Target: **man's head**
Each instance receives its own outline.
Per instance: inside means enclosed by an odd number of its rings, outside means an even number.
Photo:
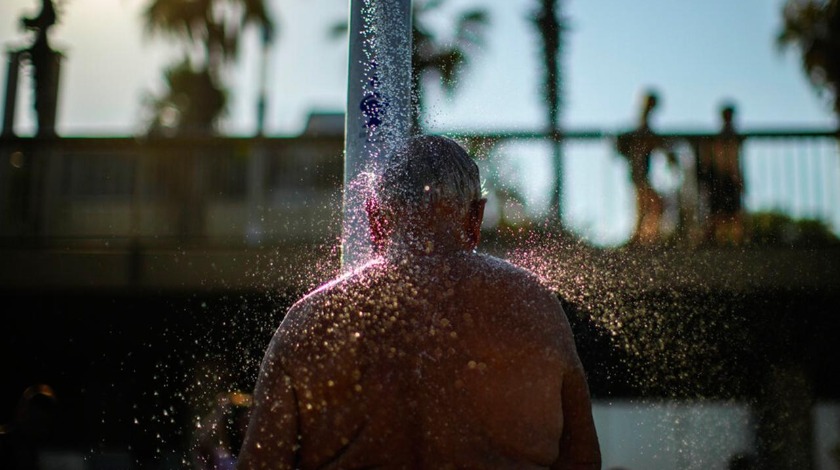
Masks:
[[[434,136],[421,136],[411,138],[401,147],[390,155],[380,177],[376,180],[373,198],[369,200],[367,208],[370,221],[372,242],[378,247],[382,247],[390,242],[427,251],[454,247],[471,250],[478,244],[485,201],[482,197],[478,167],[462,147],[450,138]]]

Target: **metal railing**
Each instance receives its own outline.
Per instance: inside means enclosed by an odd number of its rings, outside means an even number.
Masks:
[[[3,157],[0,234],[8,243],[67,244],[106,241],[110,244],[137,243],[156,245],[195,243],[215,245],[320,239],[336,235],[339,226],[332,209],[337,205],[342,172],[340,139],[245,139],[231,138],[156,140],[79,138],[50,140],[6,139],[0,148]]]
[[[837,132],[825,130],[764,129],[741,132],[740,165],[744,180],[743,206],[747,214],[774,213],[794,219],[808,219],[823,224],[836,235],[840,233],[840,150]],[[627,160],[616,151],[615,141],[617,134],[592,130],[571,132],[555,137],[562,142],[564,158],[562,188],[562,216],[565,226],[596,245],[613,246],[626,242],[634,227],[636,206]],[[504,187],[505,196],[524,201],[521,205],[504,200],[511,210],[513,223],[522,219],[522,211],[530,218],[546,217],[553,178],[550,147],[551,143],[543,134],[510,133],[478,136],[462,136],[484,163],[482,170],[492,185]],[[662,134],[677,157],[678,165],[670,165],[664,151],[653,152],[650,177],[653,185],[665,198],[663,233],[703,231],[706,210],[697,179],[697,162],[717,138],[715,133],[671,132]],[[504,218],[504,214],[498,214],[490,207],[490,216]]]
[[[207,245],[240,245],[335,239],[340,233],[340,219],[343,138],[332,137],[167,139],[103,138],[0,138],[0,238],[5,245],[129,244],[168,245],[191,243]],[[748,212],[776,211],[793,217],[820,220],[837,233],[840,228],[840,155],[836,131],[765,130],[744,132],[741,162],[745,180],[744,205]],[[556,136],[563,146],[563,219],[566,226],[594,243],[607,246],[621,244],[630,236],[636,211],[626,161],[615,150],[613,134],[595,131],[578,131]],[[457,136],[477,157],[489,190],[488,225],[545,218],[553,182],[550,147],[552,140],[535,133],[503,133]],[[692,164],[714,135],[698,133],[665,133],[682,165],[673,168],[654,155],[651,178],[667,201],[666,224],[686,223],[677,216],[676,205],[697,202],[691,191]],[[703,223],[695,217],[690,224]]]

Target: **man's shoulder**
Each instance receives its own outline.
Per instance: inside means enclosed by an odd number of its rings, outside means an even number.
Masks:
[[[555,293],[542,278],[532,271],[505,260],[489,255],[476,255],[473,266],[474,272],[469,276],[473,285],[480,283],[495,296],[499,296],[513,300],[517,299],[536,308],[548,308],[554,310],[555,304],[558,300]]]
[[[376,259],[355,269],[344,272],[307,292],[288,309],[286,318],[292,319],[304,316],[314,311],[319,311],[330,306],[337,301],[344,302],[358,298],[360,292],[367,291],[371,284],[371,279],[385,269],[382,259]]]
[[[490,276],[494,276],[504,280],[510,280],[528,284],[534,287],[547,290],[548,289],[537,274],[523,267],[506,260],[487,254],[476,254],[474,258],[476,266]]]
[[[463,279],[474,287],[481,285],[499,291],[511,291],[526,295],[552,296],[553,292],[537,274],[525,268],[498,257],[483,253],[469,253],[455,261],[453,265],[460,265],[462,269],[455,269]],[[400,275],[387,275],[393,267],[384,262],[374,262],[335,278],[308,292],[290,308],[289,313],[293,315],[321,309],[335,300],[347,300],[354,297],[361,291],[371,294],[377,279],[384,279],[386,283],[403,279]],[[416,283],[416,278],[410,280]]]
[[[466,292],[475,301],[474,306],[480,309],[485,326],[512,340],[517,338],[533,345],[553,345],[563,334],[563,310],[556,293],[538,275],[531,271],[508,261],[491,256],[479,255],[474,261],[479,270],[465,282]]]
[[[300,340],[324,329],[333,316],[326,314],[338,307],[338,302],[342,297],[341,292],[346,292],[348,282],[352,281],[354,274],[348,272],[322,284],[306,293],[287,309],[273,337],[273,345],[276,350],[286,353],[292,351],[301,351],[307,348],[310,342]]]

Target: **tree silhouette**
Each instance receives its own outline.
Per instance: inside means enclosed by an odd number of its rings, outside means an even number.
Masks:
[[[224,67],[236,60],[240,38],[247,27],[252,25],[262,28],[264,45],[272,40],[274,29],[263,0],[150,0],[143,14],[147,35],[172,39],[182,44],[184,56],[165,70],[164,75],[168,90],[161,96],[151,98],[147,104],[152,114],[149,125],[149,132],[161,134],[209,134],[215,132],[218,119],[224,111],[227,99],[221,77]]]
[[[180,62],[170,66],[164,72],[164,79],[168,88],[162,96],[149,98],[146,105],[152,115],[147,130],[150,135],[172,136],[177,135],[206,135],[214,132],[217,120],[225,110],[227,99],[226,94],[218,82],[215,74],[207,66],[195,71],[189,61],[185,59]]]
[[[425,103],[423,89],[423,81],[437,79],[446,93],[450,95],[456,91],[465,70],[476,49],[480,48],[484,42],[486,28],[489,23],[489,15],[485,9],[475,8],[460,12],[455,25],[453,38],[444,38],[436,35],[429,22],[445,3],[445,0],[413,0],[412,5],[412,79],[411,87],[415,110],[412,116],[413,132],[419,132],[422,128],[422,119],[424,115]],[[345,21],[333,26],[331,30],[333,37],[346,37],[348,26]]]
[[[450,96],[457,90],[461,78],[475,50],[483,45],[486,28],[489,23],[489,16],[486,10],[477,8],[460,13],[455,26],[455,37],[451,42],[436,36],[426,22],[427,17],[432,15],[445,1],[439,0],[415,1],[414,2],[412,77],[412,92],[417,110],[413,116],[413,128],[418,131],[422,128],[422,118],[425,113],[423,87],[424,79],[438,79],[444,91]]]
[[[558,0],[539,0],[539,8],[531,19],[538,33],[541,43],[541,52],[543,75],[543,81],[541,89],[546,113],[546,130],[552,140],[552,159],[554,178],[550,208],[549,222],[559,227],[561,223],[562,181],[563,166],[562,155],[562,136],[560,127],[561,95],[562,88],[560,58],[562,50],[562,36],[565,26],[562,22],[562,17],[559,10],[560,6]]]
[[[787,0],[782,11],[783,25],[776,39],[777,46],[782,50],[795,45],[801,53],[801,62],[810,82],[821,96],[831,104],[835,113],[840,117],[840,0]]]

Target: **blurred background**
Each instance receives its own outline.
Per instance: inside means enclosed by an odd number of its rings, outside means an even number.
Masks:
[[[606,468],[840,468],[840,390],[836,372],[840,270],[840,156],[838,152],[840,5],[836,0],[716,0],[700,2],[593,0],[413,0],[415,130],[455,137],[469,149],[481,168],[488,197],[484,249],[535,270],[559,291],[572,323],[590,381]],[[4,118],[0,143],[0,289],[4,336],[0,366],[0,468],[22,468],[34,460],[42,468],[204,468],[219,441],[236,450],[238,410],[246,407],[262,352],[285,311],[301,294],[338,273],[349,2],[334,0],[2,0],[0,34],[6,61],[0,76]],[[645,181],[656,194],[650,206],[631,177],[635,153],[622,149],[622,138],[642,126],[659,139],[650,152]],[[716,173],[733,184],[738,204],[718,213]],[[727,105],[735,111],[732,126],[724,128],[721,112]],[[652,113],[642,113],[648,93],[658,98]]]

